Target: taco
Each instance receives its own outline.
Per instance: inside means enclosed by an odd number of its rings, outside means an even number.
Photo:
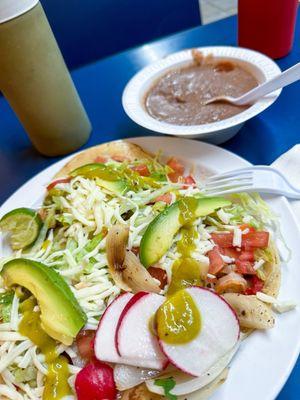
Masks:
[[[0,379],[0,398],[32,399],[51,399],[55,390],[57,398],[100,399],[186,399],[206,399],[226,379],[229,365],[239,348],[240,341],[254,330],[273,328],[275,320],[272,308],[280,289],[280,263],[275,243],[274,226],[276,218],[260,197],[243,193],[226,198],[205,196],[201,185],[181,161],[172,157],[163,162],[161,156],[149,154],[137,145],[124,141],[116,141],[88,149],[74,156],[49,182],[43,204],[37,209],[19,208],[5,215],[0,222],[1,231],[8,232],[13,253],[1,259],[0,302],[0,348],[1,354]]]

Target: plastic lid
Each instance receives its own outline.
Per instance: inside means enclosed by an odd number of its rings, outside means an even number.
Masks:
[[[40,0],[0,0],[0,23],[10,20],[21,15],[25,13],[36,5],[39,1]]]

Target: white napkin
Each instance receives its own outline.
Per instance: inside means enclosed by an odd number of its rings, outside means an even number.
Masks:
[[[282,155],[271,164],[272,167],[274,167],[283,173],[289,180],[293,185],[300,188],[300,144],[297,144],[288,151]],[[294,212],[300,223],[300,200],[291,200],[290,203]]]

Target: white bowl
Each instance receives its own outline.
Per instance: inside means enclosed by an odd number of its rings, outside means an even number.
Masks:
[[[197,138],[212,143],[219,144],[225,142],[236,134],[246,121],[260,113],[272,104],[277,98],[282,90],[280,89],[266,96],[244,111],[229,118],[217,122],[192,126],[171,124],[157,120],[149,115],[145,108],[145,97],[148,91],[159,77],[164,75],[168,71],[189,64],[192,60],[191,49],[172,54],[146,67],[136,74],[129,82],[123,91],[122,102],[125,111],[130,118],[138,124],[150,130],[160,133],[188,138]],[[197,48],[205,55],[212,54],[215,58],[230,60],[244,67],[255,76],[259,83],[269,80],[278,75],[281,71],[277,64],[273,60],[262,54],[252,50],[242,48],[232,47],[211,46]]]

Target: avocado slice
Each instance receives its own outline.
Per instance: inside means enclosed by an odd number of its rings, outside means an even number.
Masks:
[[[140,260],[145,267],[148,267],[158,262],[171,246],[174,237],[181,227],[197,218],[211,214],[216,210],[222,207],[228,206],[232,203],[225,198],[219,197],[202,197],[204,198],[187,197],[176,202],[157,215],[147,228],[142,238],[140,246]]]
[[[87,318],[67,283],[56,271],[39,262],[27,259],[20,258],[9,261],[5,264],[1,272],[2,277],[6,286],[10,287],[14,285],[19,285],[24,287],[30,291],[37,299],[41,312],[41,319],[42,327],[48,335],[66,345],[71,345],[79,330],[85,325]]]
[[[90,163],[92,164],[87,164],[80,167],[72,171],[69,175],[73,177],[80,176],[91,179],[96,178],[96,183],[100,186],[116,194],[120,194],[121,195],[127,192],[129,188],[126,180],[119,176],[119,174],[104,164],[100,163]]]
[[[107,181],[103,179],[97,178],[96,177],[96,182],[97,184],[105,189],[106,189],[113,193],[121,195],[125,194],[129,189],[126,181],[125,180]]]

